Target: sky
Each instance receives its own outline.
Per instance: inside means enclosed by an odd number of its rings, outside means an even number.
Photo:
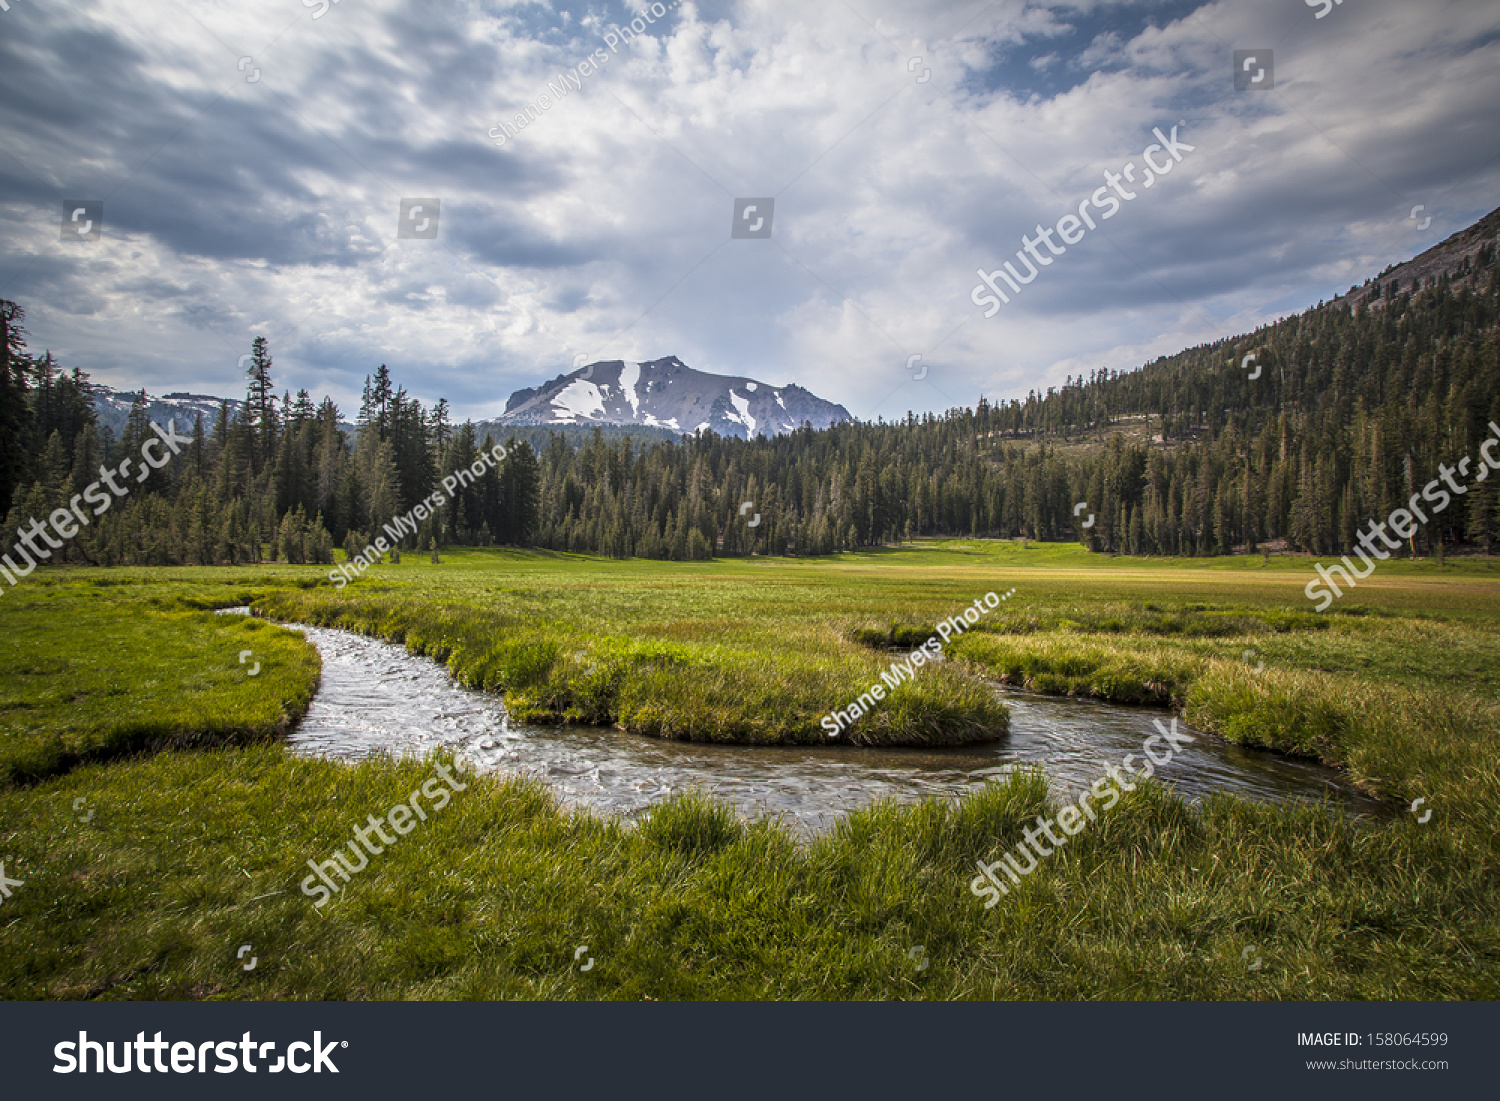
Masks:
[[[511,393],[593,360],[677,357],[696,369],[802,386],[869,421],[1027,395],[1103,367],[1127,371],[1166,353],[1246,331],[1334,296],[1500,207],[1500,5],[1488,0],[1177,0],[1048,4],[1014,0],[681,0],[656,4],[417,0],[7,0],[0,7],[0,296],[24,306],[30,346],[115,387],[243,396],[245,355],[256,335],[269,339],[277,388],[331,395],[352,418],[365,378],[380,364],[424,403],[447,397],[458,418],[498,416]],[[991,274],[1006,303],[979,283],[1009,260],[1022,283]]]

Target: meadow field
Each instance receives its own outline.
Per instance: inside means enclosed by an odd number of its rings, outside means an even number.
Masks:
[[[1491,998],[1500,995],[1500,564],[1486,559],[1387,563],[1320,615],[1301,592],[1313,572],[1308,558],[1139,559],[1085,554],[1077,545],[945,540],[816,560],[760,559],[675,563],[523,551],[467,551],[377,568],[339,592],[315,566],[39,570],[0,601],[0,859],[13,886],[0,903],[0,992],[11,998]],[[664,799],[637,823],[564,810],[538,781],[468,774],[447,808],[378,857],[329,904],[317,909],[297,885],[359,826],[420,787],[441,760],[334,762],[295,754],[280,745],[318,689],[319,655],[299,634],[268,621],[339,627],[387,639],[444,662],[461,683],[498,694],[524,722],[607,724],[648,737],[734,744],[955,745],[1005,736],[1007,716],[992,683],[1174,707],[1192,724],[1235,742],[1325,761],[1394,810],[1388,819],[1222,796],[1191,804],[1156,783],[1142,783],[990,910],[968,890],[977,863],[1005,852],[1052,802],[1043,776],[1019,771],[964,799],[870,806],[811,841],[773,820],[746,821],[701,792]],[[830,740],[818,720],[870,687],[895,656],[988,592],[1011,596],[846,733]],[[213,610],[247,604],[257,618],[214,616]],[[579,944],[600,964],[584,972],[574,964]],[[249,943],[259,963],[246,972],[235,953]]]

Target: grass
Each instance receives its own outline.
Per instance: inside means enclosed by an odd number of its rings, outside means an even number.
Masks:
[[[819,719],[865,693],[892,661],[850,641],[840,612],[819,606],[825,595],[806,585],[768,585],[756,576],[732,577],[708,567],[672,577],[650,566],[622,586],[614,569],[578,577],[564,558],[523,558],[521,576],[505,576],[505,586],[481,584],[494,576],[456,570],[456,581],[429,569],[411,586],[275,592],[255,604],[256,612],[274,619],[343,628],[387,639],[444,662],[460,683],[505,694],[510,711],[524,722],[613,724],[636,733],[687,741],[753,744],[823,744],[831,741]],[[996,739],[1007,731],[1007,711],[990,690],[955,668],[936,667],[894,689],[872,715],[835,740],[866,745],[954,745]]]
[[[447,809],[379,856],[321,913],[297,889],[309,859],[325,859],[367,812],[382,813],[432,773],[424,763],[337,765],[258,748],[159,755],[116,766],[87,766],[57,783],[0,796],[0,816],[31,827],[7,842],[21,886],[9,902],[0,984],[12,998],[1231,998],[1494,997],[1499,945],[1491,857],[1446,831],[1403,822],[1378,831],[1322,812],[1215,799],[1197,810],[1158,790],[1141,787],[990,912],[965,890],[977,857],[1012,839],[1045,807],[1045,784],[1022,774],[961,802],[878,807],[853,815],[831,836],[800,847],[774,822],[745,823],[701,796],[675,796],[637,828],[558,812],[546,790],[529,781],[472,781]],[[581,944],[598,963],[586,974],[571,966]],[[259,965],[244,973],[235,953],[248,942]],[[907,953],[920,944],[932,966],[919,972]],[[71,809],[80,796],[97,814],[85,823]],[[1266,965],[1251,973],[1241,955],[1248,946]]]
[[[11,591],[0,617],[0,731],[0,780],[14,784],[34,781],[86,761],[113,758],[140,751],[265,740],[284,734],[305,711],[317,687],[320,665],[316,651],[294,632],[241,617],[223,618],[189,610],[178,601],[142,600],[132,586],[113,585],[114,578],[100,576]]]
[[[1433,569],[1390,562],[1328,614],[1312,617],[1300,592],[1310,565],[1081,558],[1076,549],[953,542],[818,562],[625,563],[544,553],[473,552],[377,570],[336,597],[304,568],[65,571],[39,576],[0,601],[0,855],[19,886],[0,911],[0,991],[21,998],[1492,998],[1500,995],[1500,881],[1497,876],[1500,585],[1485,561]],[[647,734],[708,740],[791,740],[890,659],[874,647],[911,641],[988,590],[1018,592],[949,650],[959,660],[926,670],[870,738],[949,739],[985,718],[973,673],[1112,699],[1172,700],[1194,721],[1241,742],[1322,758],[1390,800],[1426,799],[1432,819],[1353,820],[1333,809],[1214,798],[1195,805],[1143,783],[989,911],[967,890],[978,860],[999,856],[1049,804],[1043,778],[1022,772],[964,799],[870,806],[808,844],[774,821],[742,822],[727,807],[692,793],[662,802],[638,825],[561,811],[535,782],[478,777],[319,911],[297,885],[372,813],[381,814],[432,774],[432,761],[340,763],[295,757],[265,740],[304,707],[318,676],[315,652],[273,625],[212,618],[205,609],[249,602],[268,614],[365,630],[440,658],[467,683],[497,689],[528,714],[616,723]],[[249,647],[264,666],[251,687],[236,652]],[[259,966],[244,973],[235,952],[248,942]],[[581,973],[572,957],[583,944],[597,965]]]

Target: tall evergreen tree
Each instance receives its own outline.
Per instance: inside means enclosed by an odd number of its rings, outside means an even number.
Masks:
[[[0,517],[8,513],[17,487],[21,484],[27,470],[26,450],[24,444],[30,435],[31,413],[27,398],[25,347],[24,310],[16,303],[0,299]]]
[[[271,368],[273,363],[266,338],[258,336],[253,341],[247,373],[248,380],[246,401],[247,421],[254,439],[254,466],[257,471],[273,461],[277,440],[278,422]]]

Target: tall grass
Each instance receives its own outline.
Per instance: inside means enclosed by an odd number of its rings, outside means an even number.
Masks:
[[[989,910],[967,890],[978,860],[1006,851],[1048,806],[1044,779],[1020,772],[962,800],[876,805],[847,817],[831,835],[803,845],[775,821],[747,822],[703,795],[679,795],[658,804],[640,824],[561,811],[549,791],[533,781],[470,776],[451,804],[370,862],[320,911],[300,889],[310,859],[324,860],[365,818],[405,799],[433,770],[421,761],[340,763],[292,757],[271,746],[179,753],[84,768],[37,786],[0,791],[8,875],[25,881],[6,902],[0,990],[15,998],[1193,998],[1478,998],[1500,994],[1500,901],[1492,852],[1458,822],[1376,824],[1315,808],[1214,798],[1197,807],[1143,783]],[[235,953],[248,942],[259,964],[245,973]],[[583,973],[573,956],[582,945],[596,964]],[[72,808],[78,798],[95,814],[86,822]]]
[[[505,693],[507,708],[522,721],[609,724],[638,733],[685,741],[766,744],[952,745],[999,738],[1008,730],[1008,711],[989,689],[956,669],[935,667],[891,690],[868,717],[834,738],[819,724],[824,715],[847,706],[877,683],[891,661],[830,633],[779,623],[678,623],[670,638],[657,631],[633,637],[620,632],[629,623],[567,622],[490,607],[476,595],[471,602],[435,604],[417,597],[278,592],[257,601],[255,611],[270,618],[340,627],[403,643],[412,652],[442,660],[462,684]]]
[[[440,565],[385,567],[338,595],[308,569],[56,571],[0,602],[0,834],[9,877],[24,881],[5,902],[0,991],[15,998],[1471,998],[1500,996],[1499,639],[1500,588],[1477,566],[1438,574],[1410,563],[1350,595],[1348,613],[1309,621],[1293,566],[1099,563],[975,543],[806,563],[622,564],[565,555],[457,553]],[[869,806],[809,844],[773,820],[747,821],[700,793],[660,802],[638,824],[562,811],[548,789],[527,780],[476,777],[448,808],[378,857],[321,911],[298,888],[308,869],[431,774],[428,763],[373,760],[354,766],[290,756],[280,746],[220,744],[269,738],[304,709],[318,677],[315,651],[273,625],[207,616],[205,609],[253,601],[262,614],[365,631],[441,659],[466,684],[502,692],[522,714],[613,723],[666,738],[790,741],[870,684],[890,656],[872,646],[907,645],[986,590],[1018,593],[855,733],[917,744],[1001,728],[981,677],[1118,700],[1174,703],[1193,722],[1240,742],[1331,761],[1378,795],[1433,811],[1373,822],[1326,807],[1262,804],[1221,796],[1194,805],[1142,783],[988,910],[967,890],[977,862],[1009,850],[1050,803],[1042,776],[1018,772],[965,799]],[[248,942],[260,965],[244,973],[235,951]],[[236,660],[244,648],[263,664],[255,679]],[[573,961],[582,945],[597,963],[585,973]]]
[[[306,710],[316,689],[321,667],[317,652],[294,632],[240,617],[221,617],[143,601],[133,588],[81,582],[12,590],[0,614],[0,783],[32,782],[86,761],[107,759],[133,753],[272,739],[285,733]]]

